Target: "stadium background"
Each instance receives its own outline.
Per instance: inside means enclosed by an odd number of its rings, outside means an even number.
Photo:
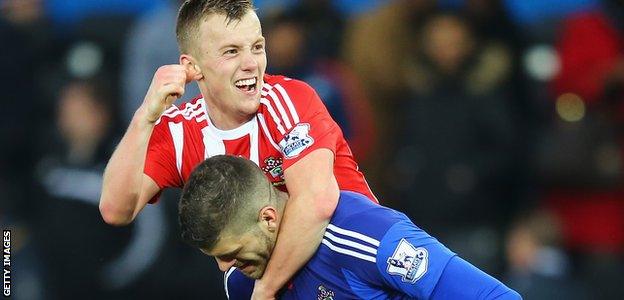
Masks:
[[[468,260],[497,277],[528,299],[620,299],[624,297],[624,37],[624,1],[616,0],[383,0],[302,1],[256,0],[268,45],[269,72],[303,79],[315,87],[350,142],[358,162],[382,203],[406,212],[419,225]],[[130,227],[116,228],[104,225],[97,209],[103,167],[141,100],[158,65],[178,62],[174,30],[177,1],[171,0],[0,0],[0,60],[3,107],[0,122],[0,224],[13,230],[12,289],[14,299],[193,299],[223,297],[220,275],[213,260],[179,242],[176,191],[168,191],[158,205],[149,206]],[[197,88],[189,85],[184,100],[197,94]]]

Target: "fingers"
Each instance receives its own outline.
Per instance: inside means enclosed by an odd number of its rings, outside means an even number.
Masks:
[[[185,92],[184,83],[180,84],[179,82],[175,83],[168,83],[163,86],[162,87],[159,91],[159,93],[163,99],[165,99],[166,104],[169,105],[182,96]]]
[[[188,76],[185,68],[181,65],[166,65],[160,67],[155,73],[152,82],[144,100],[144,104],[147,110],[147,120],[151,122],[158,119],[161,114],[167,109],[179,98],[184,94]]]

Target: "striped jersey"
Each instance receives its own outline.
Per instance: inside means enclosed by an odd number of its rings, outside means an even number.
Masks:
[[[282,299],[319,299],[323,300],[354,299],[520,299],[517,294],[492,277],[463,260],[445,246],[411,222],[407,216],[397,211],[373,203],[361,194],[341,191],[338,205],[316,253],[277,298]],[[225,289],[229,299],[249,299],[252,293],[254,281],[246,277],[238,269],[232,268],[225,275]]]
[[[245,157],[256,163],[275,186],[285,191],[283,171],[315,149],[326,148],[334,153],[334,173],[340,189],[358,192],[377,202],[358,167],[338,125],[331,117],[318,95],[310,86],[303,82],[282,76],[265,75],[261,95],[259,110],[251,120],[235,129],[229,130],[220,130],[213,125],[209,117],[205,100],[200,97],[179,106],[173,106],[165,111],[156,123],[148,145],[144,173],[151,177],[161,189],[169,187],[182,187],[195,167],[205,159],[215,155],[225,154]],[[157,201],[156,196],[151,202]]]

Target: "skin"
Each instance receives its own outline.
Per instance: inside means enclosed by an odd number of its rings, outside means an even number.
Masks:
[[[256,279],[260,279],[264,273],[273,249],[276,243],[279,226],[280,216],[282,207],[272,206],[266,206],[259,211],[258,218],[251,228],[243,233],[226,231],[221,233],[217,243],[210,249],[200,249],[204,254],[215,257],[220,270],[225,272],[232,267],[239,268],[246,276]]]
[[[260,89],[262,85],[267,63],[264,40],[259,19],[253,11],[249,11],[239,21],[233,20],[228,25],[225,15],[211,15],[200,26],[199,31],[200,41],[196,47],[195,54],[183,54],[180,58],[180,63],[198,82],[202,94],[208,105],[211,119],[218,128],[223,130],[234,129],[251,119],[258,110],[260,103]],[[252,91],[243,91],[234,84],[237,80],[253,78],[257,80],[256,88]]]

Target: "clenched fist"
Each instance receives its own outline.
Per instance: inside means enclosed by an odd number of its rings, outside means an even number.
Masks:
[[[142,105],[146,112],[147,121],[154,123],[156,122],[163,112],[168,108],[179,98],[184,94],[186,84],[193,80],[192,75],[187,71],[183,65],[166,65],[160,67],[155,73]]]

